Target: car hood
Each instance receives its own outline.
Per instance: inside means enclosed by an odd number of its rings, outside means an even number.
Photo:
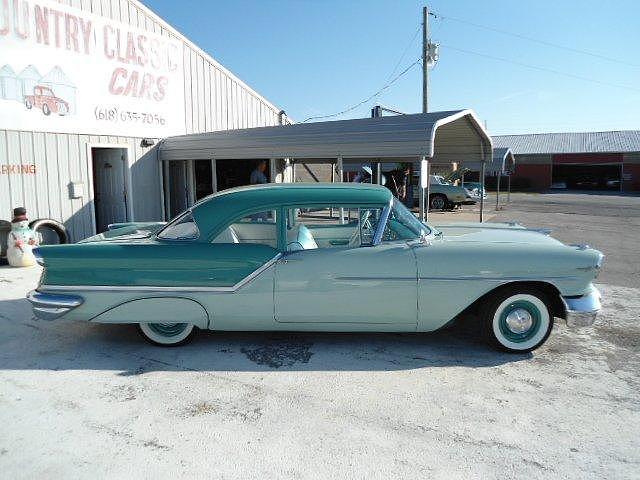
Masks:
[[[563,243],[547,235],[549,231],[529,229],[517,224],[490,224],[466,222],[464,223],[454,224],[436,225],[435,228],[443,233],[443,241],[448,242],[498,243],[507,243],[549,245],[561,245]]]

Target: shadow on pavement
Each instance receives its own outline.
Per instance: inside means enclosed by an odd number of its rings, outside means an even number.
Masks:
[[[138,375],[154,371],[203,371],[385,371],[453,366],[476,367],[490,367],[532,358],[530,354],[516,355],[494,351],[479,339],[478,332],[461,325],[430,334],[410,334],[247,332],[221,332],[199,331],[192,343],[176,348],[155,347],[146,343],[132,325],[93,324],[86,322],[43,322],[32,318],[28,303],[23,299],[0,301],[0,323],[3,333],[0,343],[0,370],[105,370],[116,371],[123,376]]]

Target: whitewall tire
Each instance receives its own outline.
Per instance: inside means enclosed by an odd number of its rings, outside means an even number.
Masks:
[[[189,342],[195,333],[195,328],[193,324],[187,323],[140,323],[138,326],[140,332],[145,339],[153,344],[163,346],[177,346]]]
[[[495,347],[511,352],[528,352],[536,349],[546,341],[551,332],[553,325],[553,317],[548,297],[545,293],[534,290],[520,291],[511,290],[495,295],[486,302],[481,314],[483,318],[485,338]]]

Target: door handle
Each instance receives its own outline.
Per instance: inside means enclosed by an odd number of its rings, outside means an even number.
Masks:
[[[298,258],[282,258],[277,261],[277,264],[286,264],[290,262],[294,262],[299,261],[301,260]]]

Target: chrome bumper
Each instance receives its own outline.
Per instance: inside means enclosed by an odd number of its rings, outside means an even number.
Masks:
[[[566,319],[568,327],[580,327],[592,325],[595,321],[597,315],[601,309],[600,293],[596,287],[592,286],[588,293],[580,297],[575,297],[571,298],[563,297],[566,311]]]
[[[39,292],[34,290],[27,294],[27,300],[32,304],[34,316],[39,319],[49,321],[57,319],[80,305],[85,301],[82,297],[75,295],[65,295]]]

